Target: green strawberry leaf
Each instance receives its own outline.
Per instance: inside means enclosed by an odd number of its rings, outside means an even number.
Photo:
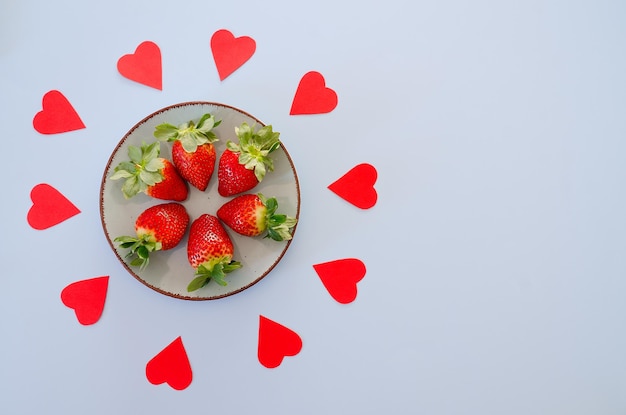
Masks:
[[[268,155],[280,146],[279,133],[273,131],[272,125],[264,126],[254,133],[254,128],[244,122],[239,126],[235,128],[235,132],[239,139],[238,146],[229,142],[227,144],[227,148],[232,151],[239,153],[239,163],[243,165],[249,170],[253,170],[258,181],[261,182],[268,171],[273,171],[274,167],[273,160]]]
[[[160,124],[155,127],[154,135],[157,140],[164,141],[173,141],[180,140],[182,145],[186,152],[190,153],[195,152],[198,146],[206,143],[210,143],[217,141],[217,137],[211,130],[222,122],[216,121],[211,113],[207,113],[201,117],[197,124],[192,121],[183,123],[177,126],[167,123]]]
[[[151,160],[159,157],[160,153],[160,142],[156,141],[146,146],[144,142],[141,149],[142,153],[139,161],[142,165]]]
[[[294,222],[287,220],[282,223],[278,224],[274,226],[268,227],[268,232],[266,236],[276,241],[284,241],[292,239],[291,229],[295,226],[295,219]]]
[[[228,284],[227,283],[224,278],[225,278],[225,273],[223,270],[223,264],[219,264],[214,267],[214,271],[212,276],[212,280],[216,282],[216,283],[221,286],[225,286]]]
[[[255,163],[253,167],[256,179],[260,182],[262,181],[266,173],[266,165],[263,163]],[[246,168],[250,168],[247,165],[246,166]]]
[[[285,223],[287,219],[287,216],[283,214],[274,214],[276,215],[272,215],[269,221],[270,225],[279,225]]]
[[[192,134],[184,134],[179,137],[179,139],[184,150],[188,153],[192,153],[196,151],[198,146],[198,141],[194,135]]]
[[[187,288],[188,292],[192,292],[205,286],[212,280],[219,285],[226,286],[227,282],[225,279],[225,274],[229,273],[241,267],[240,263],[235,261],[231,261],[228,263],[219,262],[219,259],[215,259],[199,265],[196,271],[196,277],[190,283]]]
[[[140,192],[141,188],[138,177],[136,176],[128,177],[122,186],[122,190],[123,194],[127,199],[132,197]]]
[[[213,132],[211,132],[213,131],[202,134],[204,138],[205,142],[212,143],[216,141],[218,141],[217,135]]]
[[[267,214],[271,216],[272,215],[274,214],[278,207],[278,203],[276,198],[266,198],[261,194],[259,193],[258,195],[261,200],[261,201],[265,206],[267,210]]]
[[[216,125],[215,120],[211,114],[204,114],[198,122],[196,128],[198,131],[205,134],[210,132]]]
[[[130,265],[140,267],[141,270],[145,269],[149,263],[149,257],[151,252],[162,250],[162,246],[161,242],[154,242],[152,234],[144,234],[136,237],[126,236],[121,236],[114,239],[114,242],[118,243],[120,248],[124,249],[128,249],[128,253],[124,256],[127,258],[131,258]]]
[[[251,126],[244,122],[240,126],[236,127],[235,128],[235,134],[237,135],[240,144],[245,146],[249,145],[249,143],[251,139],[253,134],[253,130]]]
[[[138,257],[133,260],[130,263],[131,266],[138,266],[143,269],[146,266],[147,262],[147,261],[139,257]]]
[[[124,171],[132,173],[136,170],[137,166],[137,163],[133,163],[132,161],[123,161],[116,166],[114,170],[116,172],[120,171]]]
[[[265,218],[265,222],[267,226],[267,233],[264,237],[277,241],[292,240],[292,230],[295,226],[297,222],[297,219],[288,216],[284,214],[276,214],[275,212],[279,206],[276,198],[267,198],[259,192],[257,195],[266,208]]]
[[[133,245],[137,242],[137,238],[129,236],[121,236],[114,239],[114,242],[119,243],[121,247],[126,248],[127,248]]]
[[[282,240],[279,233],[274,229],[272,228],[268,228],[267,233],[265,237],[268,238],[269,238],[275,241],[280,241]]]
[[[126,170],[117,170],[110,178],[111,180],[126,179],[134,176],[133,175],[131,172],[130,172]]]
[[[145,170],[141,170],[139,174],[139,179],[148,186],[152,186],[162,181],[163,180],[163,176],[158,172],[150,172]]]
[[[164,159],[159,158],[160,148],[160,141],[149,144],[143,143],[141,147],[129,146],[128,153],[130,161],[124,161],[118,164],[114,170],[114,174],[110,177],[112,180],[125,179],[122,189],[125,198],[130,198],[141,192],[145,192],[148,187],[163,181],[162,170],[165,166]]]
[[[146,259],[148,259],[150,252],[148,248],[144,245],[142,245],[138,247],[136,251],[135,251],[139,258]]]
[[[166,141],[170,141],[178,135],[178,127],[168,123],[164,123],[156,126],[155,129],[154,136],[159,140]]]
[[[236,261],[231,261],[230,263],[223,265],[223,272],[227,274],[237,269],[241,268],[241,263]]]
[[[272,144],[268,150],[268,153],[272,153],[274,151],[279,148],[281,143],[278,141],[273,144]]]
[[[132,162],[136,164],[140,164],[142,161],[142,152],[141,148],[134,146],[129,146],[128,150],[128,154],[129,158]]]
[[[240,145],[231,141],[227,141],[226,146],[229,151],[236,153],[240,153],[241,151]]]
[[[165,164],[162,158],[155,158],[151,160],[150,160],[145,164],[144,169],[149,172],[158,172],[164,168]]]
[[[192,280],[189,284],[187,288],[187,292],[192,292],[197,290],[207,285],[211,278],[205,275],[200,275]]]
[[[253,169],[256,164],[257,160],[255,158],[251,153],[246,151],[247,152],[241,151],[238,158],[239,163],[244,165],[247,169]]]

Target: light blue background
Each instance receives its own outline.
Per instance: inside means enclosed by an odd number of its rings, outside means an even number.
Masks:
[[[626,3],[622,1],[398,1],[372,2],[116,1],[99,2],[3,0],[0,4],[0,121],[3,130],[1,258],[3,264],[0,309],[0,412],[8,414],[249,413],[308,414],[557,415],[626,413],[626,218]],[[228,299],[199,303],[174,300],[144,288],[118,264],[103,235],[98,208],[100,178],[114,146],[133,124],[158,108],[188,100],[207,100],[234,105],[275,126],[296,164],[302,189],[302,210],[296,239],[275,272],[254,287]],[[194,382],[183,392],[146,382],[145,363],[176,337],[182,336],[194,370]],[[259,314],[295,329],[303,339],[303,352],[272,371],[261,366],[255,356]],[[80,326],[58,296],[67,283],[102,275],[110,275],[108,299],[101,320],[93,326]],[[369,269],[353,304],[338,305],[324,289],[311,265],[344,257],[360,257]],[[46,231],[34,231],[26,222],[31,187],[43,181],[55,186],[81,209],[82,213]],[[361,161],[377,166],[379,203],[368,211],[358,210],[332,194],[326,186]],[[163,54],[163,92],[124,79],[116,70],[117,59],[145,40],[157,42]],[[88,128],[55,136],[40,135],[31,126],[44,94],[53,88],[64,92]],[[339,106],[329,115],[289,116],[289,108],[300,77],[310,70],[320,71],[339,96]],[[221,28],[256,39],[257,49],[252,59],[221,83],[208,46],[211,34]]]

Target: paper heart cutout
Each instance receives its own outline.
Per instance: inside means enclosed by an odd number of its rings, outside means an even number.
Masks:
[[[223,29],[217,31],[212,35],[210,43],[212,53],[216,66],[220,80],[224,80],[252,57],[256,49],[256,44],[255,40],[248,36],[235,37],[230,31]]]
[[[59,90],[51,90],[44,94],[42,101],[42,110],[37,113],[33,119],[33,126],[35,130],[42,134],[54,134],[67,132],[85,128],[85,125],[74,108],[65,96]]]
[[[290,111],[290,115],[318,114],[331,112],[337,106],[338,100],[336,92],[326,86],[323,75],[315,71],[310,71],[303,76],[300,81],[293,99]]]
[[[329,189],[340,197],[359,208],[364,209],[368,209],[374,206],[377,201],[377,193],[374,187],[377,179],[377,171],[374,166],[364,163],[354,167],[337,180],[328,186]]]
[[[261,364],[267,368],[274,368],[279,366],[282,362],[284,357],[297,355],[302,350],[302,341],[299,335],[292,330],[284,326],[261,315],[259,324],[258,347],[258,359]]]
[[[144,41],[138,45],[134,53],[125,55],[118,59],[117,68],[120,74],[128,79],[155,89],[162,90],[162,67],[161,52],[159,47],[156,43],[149,41]]]
[[[27,221],[31,227],[37,230],[41,230],[49,228],[62,222],[79,213],[79,209],[56,189],[48,184],[42,183],[33,187],[30,194],[30,198],[33,203],[27,214]]]
[[[76,316],[80,324],[85,325],[91,325],[96,323],[101,317],[104,307],[106,299],[108,287],[109,276],[103,276],[75,282],[70,284],[63,289],[61,293],[61,299],[64,305],[74,310]]]
[[[354,258],[346,258],[313,265],[313,267],[330,295],[338,302],[344,304],[350,303],[356,299],[357,295],[357,283],[361,281],[366,273],[366,269],[365,265],[361,260]]]
[[[146,377],[151,384],[158,385],[166,383],[175,390],[182,390],[186,388],[191,384],[193,376],[191,366],[181,337],[180,336],[171,343],[149,361],[146,366]]]

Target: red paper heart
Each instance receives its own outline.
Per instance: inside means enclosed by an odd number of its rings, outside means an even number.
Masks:
[[[223,80],[230,75],[252,57],[256,49],[256,44],[255,40],[247,36],[236,37],[228,30],[222,29],[215,32],[212,37],[210,43],[213,56],[217,69],[220,80]]]
[[[138,45],[134,53],[125,55],[120,58],[117,63],[117,69],[121,75],[133,81],[162,91],[162,69],[161,52],[159,46],[153,42],[149,41],[145,41]]]
[[[175,390],[182,390],[186,388],[191,384],[193,375],[190,363],[181,337],[178,337],[150,360],[146,366],[146,376],[149,382],[155,385],[166,383]]]
[[[261,364],[268,368],[274,368],[279,366],[282,362],[284,357],[297,355],[301,351],[302,345],[302,341],[299,335],[292,330],[284,326],[261,315],[259,324],[258,347],[258,359]]]
[[[314,268],[328,292],[336,301],[343,304],[347,304],[355,300],[357,295],[357,283],[361,281],[366,273],[366,268],[364,264],[361,260],[353,258],[346,258],[313,265]]]
[[[52,90],[43,95],[42,101],[42,110],[35,115],[33,119],[33,126],[35,130],[42,134],[54,134],[67,132],[85,128],[85,125],[71,104],[63,94],[57,90]]]
[[[64,305],[74,310],[76,316],[80,324],[85,325],[91,325],[97,322],[100,318],[105,304],[108,286],[109,276],[102,276],[94,278],[75,282],[70,284],[63,289],[61,293],[61,299]]]
[[[325,79],[319,72],[311,71],[302,76],[293,99],[291,108],[290,115],[315,114],[327,113],[333,111],[337,105],[338,101],[337,95],[335,91],[325,86]]]
[[[27,221],[31,227],[37,230],[43,230],[58,224],[79,213],[79,209],[56,189],[48,184],[43,183],[35,186],[31,191],[30,196],[33,203],[27,214]]]
[[[371,164],[363,163],[354,167],[340,178],[328,186],[330,190],[345,200],[362,209],[368,209],[374,206],[377,201],[377,193],[374,187],[377,179],[377,171]]]

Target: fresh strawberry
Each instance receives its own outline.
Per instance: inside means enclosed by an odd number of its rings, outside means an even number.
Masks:
[[[153,206],[143,211],[137,218],[135,222],[135,226],[136,236],[121,236],[114,239],[114,242],[119,243],[119,247],[130,250],[125,257],[132,257],[131,266],[139,266],[142,270],[148,265],[150,253],[155,251],[172,249],[178,245],[185,234],[189,221],[189,216],[185,208],[182,204],[174,202],[170,202]]]
[[[226,142],[227,149],[221,155],[218,166],[218,191],[221,196],[230,196],[250,190],[262,181],[267,171],[272,171],[274,167],[272,158],[268,156],[280,146],[279,133],[273,131],[271,125],[262,127],[257,132],[245,122],[239,127],[234,128],[239,140],[238,144],[231,141]]]
[[[202,191],[206,190],[214,170],[216,159],[216,153],[213,144],[217,139],[215,133],[211,130],[222,122],[216,121],[211,114],[204,114],[196,124],[192,120],[177,126],[165,123],[156,126],[154,136],[159,140],[173,142],[172,151],[172,160],[181,176],[193,186]]]
[[[186,183],[178,173],[175,167],[169,160],[160,157],[160,142],[155,142],[149,145],[143,143],[141,147],[129,146],[128,151],[129,161],[122,162],[115,167],[111,180],[125,179],[122,189],[124,197],[128,199],[141,192],[158,199],[180,201],[187,199],[188,193],[188,188]]]
[[[191,223],[189,238],[187,249],[189,264],[196,270],[195,277],[188,286],[188,291],[191,292],[203,287],[212,280],[223,286],[228,284],[224,279],[226,274],[235,270],[242,266],[239,262],[233,261],[234,247],[228,234],[217,217],[207,214],[203,214]]]
[[[289,240],[292,238],[292,229],[296,226],[297,219],[281,214],[275,214],[278,207],[276,198],[266,198],[261,194],[245,194],[236,197],[222,205],[217,211],[217,217],[233,230],[238,233],[245,236],[258,236],[266,232],[265,237],[278,241]]]

